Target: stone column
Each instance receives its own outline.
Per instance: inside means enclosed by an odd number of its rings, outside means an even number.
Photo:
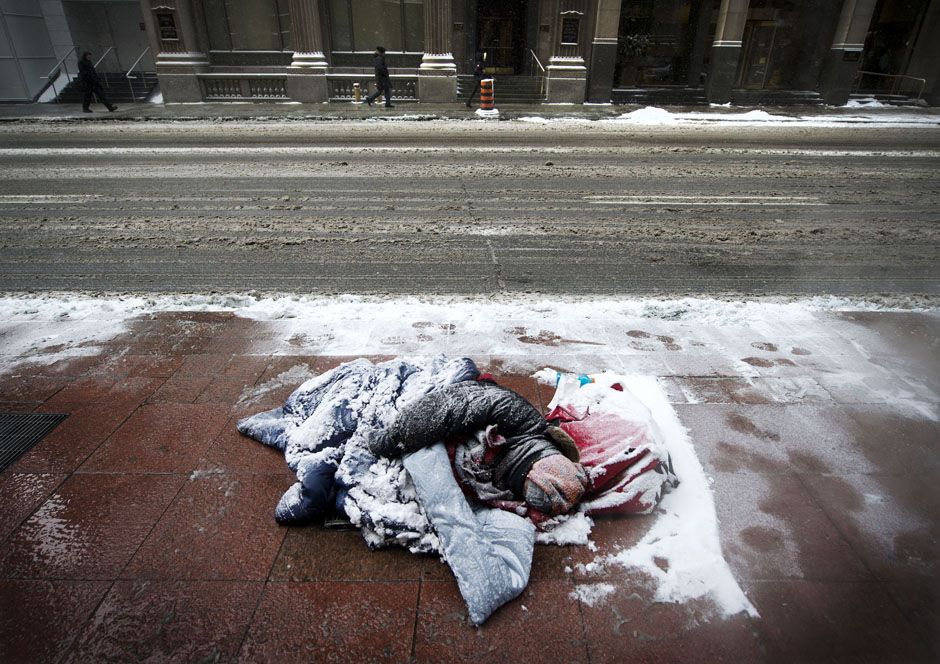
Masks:
[[[204,96],[196,73],[209,70],[209,62],[206,54],[207,48],[204,25],[200,25],[202,18],[190,0],[142,0],[142,13],[155,50],[154,60],[164,100],[170,102],[186,102],[201,101]]]
[[[424,46],[425,50],[418,73],[418,94],[420,102],[455,102],[457,92],[456,77],[457,68],[452,53],[452,34],[453,30],[451,0],[424,0]]]
[[[621,0],[597,0],[597,8],[595,32],[593,40],[587,97],[589,101],[601,103],[610,102],[613,84],[613,79],[617,58],[617,45],[621,5]]]
[[[823,64],[820,76],[819,90],[826,104],[840,106],[846,104],[849,98],[853,82],[860,63],[865,40],[877,0],[844,0],[842,11],[829,53]]]
[[[737,73],[739,60],[742,48],[742,40],[748,12],[749,0],[721,0],[714,41],[712,45],[709,70],[705,88],[706,95],[710,103],[724,103],[729,102]]]
[[[290,0],[289,5],[294,52],[288,69],[287,88],[290,98],[295,101],[308,102],[328,102],[329,96],[327,80],[328,63],[324,55],[319,0]]]
[[[585,102],[587,70],[583,56],[583,45],[586,38],[585,32],[587,28],[585,0],[559,0],[548,4],[554,8],[551,54],[546,70],[546,103],[581,103]]]

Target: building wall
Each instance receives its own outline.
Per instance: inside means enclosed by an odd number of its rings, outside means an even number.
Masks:
[[[830,84],[827,72],[835,45],[832,40],[849,0],[822,3],[812,0],[621,0],[615,73],[591,79],[591,64],[610,66],[614,37],[595,35],[602,0],[525,0],[525,46],[534,50],[548,71],[549,100],[583,101],[587,95],[585,80],[592,80],[591,100],[604,100],[606,80],[613,76],[613,87],[669,87],[710,91],[705,84],[716,65],[715,39],[739,47],[720,51],[724,90],[814,91]],[[177,55],[163,62],[163,73],[178,82],[230,76],[231,80],[213,87],[221,97],[242,98],[253,88],[244,77],[321,77],[330,98],[337,98],[334,84],[338,78],[359,76],[368,85],[373,48],[380,43],[388,49],[387,62],[403,86],[407,77],[445,77],[469,73],[480,38],[477,32],[480,4],[473,0],[143,0],[154,10],[148,21],[155,42],[160,43],[155,12],[168,11],[184,23],[173,28],[188,33],[188,45],[161,44],[165,52]],[[316,67],[300,71],[292,42],[296,32],[292,13],[299,6],[314,6],[318,33]],[[931,82],[936,80],[937,40],[920,38],[910,52],[908,68],[931,72]],[[442,71],[423,49],[429,34],[440,42],[441,27],[446,31],[452,71]],[[918,35],[938,30],[937,0],[877,0],[881,4],[923,2],[931,7]],[[736,7],[736,35],[715,37],[720,14],[729,5]],[[577,44],[564,43],[564,25],[574,16],[581,22]],[[449,23],[445,26],[422,25],[430,16]],[[841,67],[838,76],[853,75],[853,67]],[[205,92],[186,91],[188,101]],[[440,7],[441,2],[448,3],[447,13],[427,6]],[[594,58],[594,49],[602,47],[605,55]],[[435,81],[436,98],[440,98],[440,81]]]
[[[90,2],[79,0],[62,0],[62,4],[73,44],[81,51],[90,51],[95,62],[108,51],[108,53],[96,68],[102,72],[126,72],[149,45],[146,29],[141,30],[142,18],[139,3],[132,0],[128,2]],[[143,70],[153,71],[153,57],[147,53],[141,63]]]
[[[912,50],[906,73],[913,77],[925,79],[924,99],[931,105],[940,106],[940,2],[934,1],[929,6],[923,17],[920,30],[912,46]]]
[[[21,101],[31,99],[40,92],[47,82],[44,78],[57,62],[56,54],[39,0],[0,0],[0,101]]]
[[[40,8],[44,17],[49,37],[52,44],[55,56],[57,61],[68,56],[74,44],[63,6],[62,0],[40,0]]]

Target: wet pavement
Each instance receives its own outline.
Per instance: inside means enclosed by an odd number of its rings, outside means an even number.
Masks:
[[[16,292],[70,290],[152,293],[240,292],[399,295],[423,294],[680,295],[937,295],[940,291],[940,190],[936,185],[940,154],[938,126],[853,127],[643,125],[591,122],[348,121],[267,122],[253,115],[250,121],[0,123],[0,290]]]
[[[544,409],[552,393],[528,375],[542,365],[593,372],[604,352],[617,352],[612,365],[659,376],[713,485],[724,555],[760,617],[721,617],[710,602],[656,603],[650,581],[625,568],[609,565],[599,575],[582,566],[638,541],[656,516],[598,519],[592,538],[598,548],[537,546],[530,585],[520,598],[502,608],[480,629],[471,626],[450,570],[438,560],[397,550],[370,552],[357,532],[277,526],[272,509],[293,478],[277,453],[236,433],[236,418],[278,405],[306,377],[351,358],[323,353],[281,323],[245,319],[228,312],[174,312],[139,316],[126,331],[83,356],[8,366],[0,381],[0,412],[68,412],[69,417],[0,476],[0,662],[170,661],[613,662],[627,661],[746,662],[836,661],[925,662],[940,658],[940,461],[937,410],[940,317],[918,312],[830,313],[811,329],[748,329],[739,336],[661,319],[618,332],[621,346],[599,350],[589,329],[574,343],[563,330],[511,330],[529,352],[522,355],[474,354],[498,379]],[[473,334],[427,321],[413,324],[413,337],[382,337],[391,348],[376,359],[404,352],[453,350]],[[611,583],[616,591],[596,601],[577,598],[576,587]],[[41,322],[31,328],[44,339],[73,323]],[[0,331],[5,338],[16,324],[5,321]]]

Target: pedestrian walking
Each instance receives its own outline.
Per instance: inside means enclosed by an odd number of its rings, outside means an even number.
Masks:
[[[91,52],[85,51],[80,59],[78,63],[79,75],[79,80],[84,89],[83,104],[83,112],[93,112],[89,105],[93,102],[93,97],[97,97],[98,101],[106,106],[108,111],[112,112],[116,110],[118,106],[112,105],[105,95],[94,66],[91,60]]]
[[[484,76],[485,62],[485,54],[481,52],[477,52],[475,59],[474,70],[473,74],[475,82],[472,90],[466,101],[466,107],[471,108],[472,99],[479,91],[481,86],[481,82]]]
[[[376,98],[380,95],[384,96],[386,108],[393,108],[391,101],[391,83],[388,68],[386,64],[385,57],[386,49],[382,46],[377,46],[374,56],[375,79],[377,90],[366,98],[367,103],[371,107]]]

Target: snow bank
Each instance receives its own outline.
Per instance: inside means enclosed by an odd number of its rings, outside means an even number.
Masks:
[[[599,121],[606,123],[624,123],[648,126],[686,124],[769,126],[833,127],[860,124],[883,126],[940,127],[940,116],[921,109],[911,109],[890,114],[878,113],[843,115],[799,115],[791,116],[770,114],[762,110],[753,110],[745,112],[694,112],[674,113],[658,107],[646,107],[616,117]],[[861,108],[875,110],[887,107],[873,100],[862,104],[852,105],[851,103],[844,108]],[[721,106],[711,105],[715,108],[726,108],[725,104]]]
[[[621,115],[619,119],[637,124],[650,125],[655,125],[676,124],[679,120],[678,116],[664,109],[655,107],[645,107],[645,108]]]
[[[865,99],[849,100],[842,108],[867,108],[871,109],[878,108],[891,108],[891,105],[880,102],[874,98],[863,98]]]

